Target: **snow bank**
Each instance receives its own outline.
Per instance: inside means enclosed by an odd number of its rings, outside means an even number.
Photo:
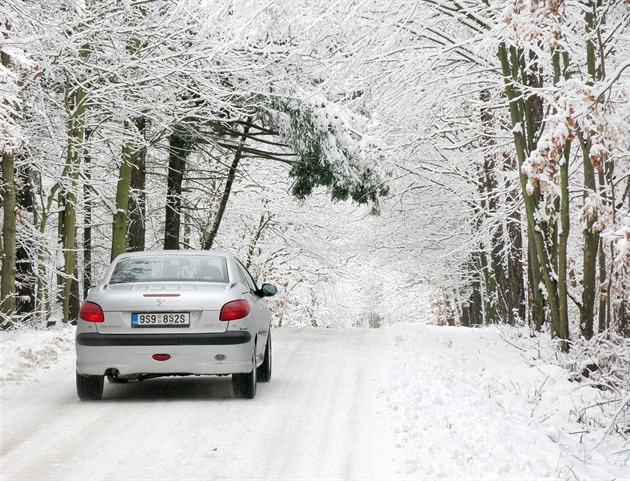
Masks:
[[[46,369],[57,361],[61,355],[74,350],[74,326],[62,326],[43,330],[24,330],[0,331],[0,383],[9,382],[19,382],[24,379],[32,377],[42,369]]]
[[[559,367],[540,360],[541,344],[525,338],[505,339],[500,329],[467,329],[408,324],[382,329],[392,346],[392,355],[388,358],[385,368],[390,380],[380,395],[390,417],[389,423],[396,428],[399,448],[404,451],[405,471],[402,475],[410,479],[437,480],[613,480],[628,479],[628,445],[624,446],[621,438],[604,437],[602,428],[590,427],[577,421],[578,406],[591,404],[597,397],[598,390],[568,381],[570,373]]]

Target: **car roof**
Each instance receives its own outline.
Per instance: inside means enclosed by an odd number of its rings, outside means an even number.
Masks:
[[[159,250],[137,251],[120,254],[116,259],[132,257],[140,257],[160,255],[160,256],[167,255],[197,255],[220,256],[233,258],[235,256],[227,251],[211,250],[198,250],[188,249],[186,250]]]

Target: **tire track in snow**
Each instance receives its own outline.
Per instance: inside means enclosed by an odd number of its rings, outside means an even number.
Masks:
[[[327,479],[381,479],[393,472],[375,424],[377,418],[373,403],[377,385],[369,355],[371,343],[377,342],[376,332],[305,329],[275,329],[274,334],[274,371],[271,383],[259,384],[255,400],[232,400],[230,377],[167,378],[118,385],[106,383],[103,400],[96,402],[79,402],[74,391],[74,358],[70,353],[47,372],[16,385],[7,385],[2,402],[2,456],[0,472],[5,481],[32,480],[146,480]]]

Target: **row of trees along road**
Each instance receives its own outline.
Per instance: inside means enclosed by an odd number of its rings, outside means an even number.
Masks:
[[[395,149],[398,178],[392,184],[399,197],[387,206],[398,211],[410,229],[400,229],[401,220],[390,231],[390,260],[393,266],[405,246],[417,256],[419,269],[408,282],[430,282],[441,287],[450,321],[469,325],[498,322],[527,322],[537,330],[546,324],[565,350],[569,347],[571,319],[577,336],[589,337],[612,328],[629,336],[630,266],[630,173],[628,96],[630,92],[630,13],[627,2],[592,0],[577,2],[423,0],[419,2],[398,2],[391,9],[374,0],[344,24],[347,30],[362,32],[353,41],[363,47],[351,62],[364,67],[358,89],[365,89],[364,108],[381,111],[382,129],[390,146]],[[409,221],[409,211],[422,212],[413,223]]]
[[[34,3],[11,0],[0,12],[2,39],[2,91],[3,247],[1,307],[4,329],[23,318],[48,319],[59,299],[64,322],[77,317],[80,278],[85,289],[93,283],[92,266],[125,251],[149,248],[212,247],[243,157],[287,164],[295,197],[304,198],[317,186],[324,186],[335,201],[348,199],[377,208],[379,199],[387,192],[375,161],[381,156],[362,131],[363,119],[320,94],[307,61],[295,69],[292,60],[301,47],[300,29],[291,30],[279,11],[254,2],[237,6],[225,2],[171,1],[128,2],[108,1]],[[146,233],[158,203],[163,206],[163,225]],[[157,243],[156,231],[163,232],[163,242]]]
[[[589,337],[615,328],[627,336],[630,283],[630,186],[629,177],[630,13],[626,0],[547,1],[423,0],[337,2],[327,5],[307,0],[225,4],[221,2],[71,2],[58,0],[44,6],[11,0],[2,20],[3,143],[3,247],[2,310],[7,320],[23,314],[47,318],[58,294],[64,305],[64,319],[71,319],[80,277],[84,286],[91,285],[90,263],[129,250],[160,246],[210,248],[216,240],[231,191],[247,158],[256,158],[261,170],[270,162],[286,164],[295,196],[305,198],[320,184],[334,200],[352,199],[381,210],[374,236],[358,242],[408,290],[426,283],[440,288],[441,311],[451,321],[470,325],[499,322],[527,323],[538,330],[547,324],[566,350],[572,335]],[[377,127],[381,143],[368,136]],[[259,226],[268,226],[269,216],[262,215]]]

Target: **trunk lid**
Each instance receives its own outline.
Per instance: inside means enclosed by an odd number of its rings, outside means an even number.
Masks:
[[[179,334],[225,332],[229,324],[219,320],[219,314],[223,305],[234,298],[234,291],[226,289],[225,283],[168,282],[149,282],[147,283],[119,284],[110,284],[90,293],[87,300],[99,304],[103,311],[105,320],[101,323],[94,323],[98,332],[104,334],[128,334],[132,333],[145,334],[157,333],[162,334],[175,333]]]

